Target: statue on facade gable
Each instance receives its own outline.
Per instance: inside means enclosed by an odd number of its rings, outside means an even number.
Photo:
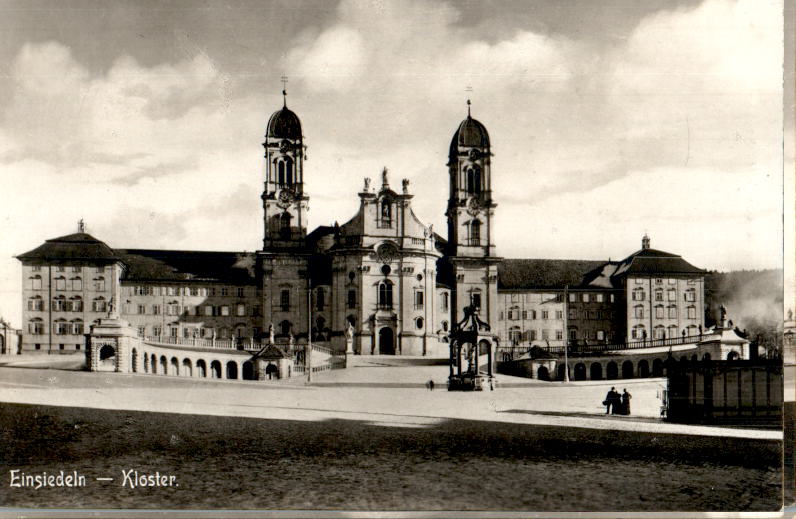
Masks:
[[[403,179],[402,182],[402,190],[403,194],[408,194],[409,192],[409,183],[410,183],[408,179]]]
[[[382,175],[382,187],[385,188],[389,187],[388,176],[388,170],[386,166],[383,168]]]
[[[364,184],[363,191],[365,192],[369,192],[370,190],[370,184],[371,180],[369,177],[365,177],[364,180]]]

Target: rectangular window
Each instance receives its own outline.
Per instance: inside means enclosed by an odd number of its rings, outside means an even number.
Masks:
[[[422,291],[416,291],[415,294],[415,308],[418,309],[422,309],[424,305],[424,292]]]
[[[145,326],[139,326],[137,330],[138,331],[138,335],[139,337],[143,337],[145,336],[146,328]]]
[[[601,330],[600,330],[596,332],[596,338],[601,341],[605,340],[605,332]]]
[[[58,266],[56,269],[57,272],[65,272],[65,267],[63,266]]]
[[[221,296],[228,296],[229,294],[229,292],[228,287],[222,287],[221,290]]]
[[[187,328],[187,327],[183,329],[183,337],[186,338],[190,338],[191,336],[191,328]]]
[[[138,314],[142,315],[146,314],[146,306],[142,304],[139,304],[138,307]]]
[[[170,327],[170,336],[174,338],[176,338],[178,337],[179,329],[178,327]]]
[[[282,290],[280,294],[280,305],[282,311],[289,311],[290,307],[290,294],[289,290]]]
[[[79,272],[81,271],[81,267],[77,266],[73,266],[72,268],[72,272]]]
[[[42,268],[41,266],[34,266],[30,269],[35,272],[40,272]]]
[[[347,308],[352,309],[356,308],[356,291],[354,290],[350,290],[348,291],[347,300]]]
[[[667,297],[668,301],[676,301],[676,291],[673,289],[669,289],[668,292]]]
[[[503,313],[502,311],[500,312],[499,313],[498,319],[502,321],[503,319]]]
[[[661,306],[659,306],[655,308],[655,317],[660,319],[664,317],[664,308]]]
[[[559,310],[557,310],[556,313],[556,319],[560,320],[563,319],[563,311]]]
[[[152,305],[152,314],[155,315],[159,315],[160,313],[160,305]]]
[[[674,278],[669,278],[668,281],[669,284],[674,284],[676,283],[676,279]]]
[[[658,301],[663,301],[663,291],[661,290],[656,290],[655,295],[655,300]]]
[[[569,301],[572,302],[577,302],[577,294],[573,293],[570,293],[569,296]]]
[[[643,280],[640,278],[635,278],[635,284],[642,284]]]
[[[66,280],[63,278],[56,278],[56,290],[62,291],[66,289]]]
[[[221,308],[221,315],[224,316],[229,316],[229,306],[226,305],[222,305]]]
[[[543,311],[542,312],[542,318],[543,320],[547,320],[549,317],[549,311],[545,311],[547,310]]]
[[[668,309],[668,317],[671,318],[676,318],[677,316],[677,308],[674,306],[670,306]]]
[[[236,308],[236,315],[239,316],[244,316],[246,315],[245,306],[244,304],[238,304]]]
[[[157,337],[161,336],[162,332],[162,328],[159,326],[153,326],[153,335]]]
[[[237,297],[242,298],[245,296],[245,288],[243,287],[237,287],[236,291]]]
[[[103,273],[105,271],[105,267],[96,267],[96,269],[95,269],[97,273]]]
[[[473,303],[476,308],[481,308],[481,294],[479,293],[473,293],[472,296]]]
[[[190,295],[193,296],[198,296],[199,294],[199,288],[197,287],[191,287],[190,290]]]
[[[529,330],[528,332],[529,338],[531,341],[535,341],[537,338],[537,334],[536,330]]]
[[[556,340],[562,340],[563,338],[563,331],[561,330],[556,330]]]
[[[695,319],[696,317],[696,311],[695,307],[688,307],[687,310],[687,314],[689,319]]]
[[[537,312],[534,310],[532,310],[531,313],[531,318],[532,320],[536,320],[537,318]]]
[[[643,308],[642,306],[636,306],[634,309],[634,314],[635,318],[642,318],[644,317],[644,313]]]
[[[542,332],[542,340],[548,340],[549,338],[549,330],[545,329],[543,329]]]
[[[523,310],[522,313],[522,317],[523,319],[527,319],[528,317],[528,312],[525,310]]]
[[[211,305],[206,305],[204,308],[204,315],[207,316],[213,316],[214,313],[213,310],[214,307]]]
[[[519,294],[513,294],[515,293],[511,294],[511,302],[518,302],[519,300]]]
[[[603,301],[604,303],[604,295],[602,294],[596,294],[596,302],[602,303]]]
[[[252,308],[252,316],[260,316],[261,314],[261,307],[258,305],[253,305]]]
[[[590,300],[590,294],[586,293],[582,294],[582,301],[586,303],[588,303]]]
[[[610,294],[610,302],[614,304],[615,298],[614,294]]]
[[[568,317],[570,320],[574,320],[577,319],[577,311],[574,309],[569,309],[568,312]]]
[[[656,278],[655,280],[655,284],[661,284],[663,283],[663,279],[659,278]]]

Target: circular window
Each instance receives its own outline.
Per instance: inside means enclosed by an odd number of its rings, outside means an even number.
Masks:
[[[418,274],[416,277],[418,281],[422,281],[423,280],[423,276],[422,274]]]
[[[422,329],[424,324],[424,322],[423,318],[417,318],[415,322],[416,324],[416,328],[418,329]]]
[[[355,277],[355,273],[352,271],[348,273],[349,280],[353,281]]]
[[[381,271],[385,276],[390,274],[391,270],[391,267],[388,265],[383,265],[381,269]]]

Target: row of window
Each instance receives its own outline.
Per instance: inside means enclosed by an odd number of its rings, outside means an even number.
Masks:
[[[521,302],[560,302],[564,301],[564,294],[538,293],[510,293],[510,302],[514,303]]]
[[[208,287],[186,286],[162,286],[140,285],[122,287],[124,295],[159,296],[199,296],[203,297],[214,296],[232,296],[242,298],[248,295],[248,287]]]
[[[77,266],[71,266],[69,268],[71,272],[82,272],[83,267]],[[68,267],[64,266],[56,266],[55,269],[56,272],[66,272]],[[97,273],[104,273],[107,267],[94,267],[94,271]],[[30,271],[37,272],[42,272],[42,266],[33,266]],[[89,267],[85,267],[88,269]]]
[[[527,330],[523,332],[518,327],[514,327],[509,330],[509,342],[514,346],[518,345],[522,342],[529,342],[539,340],[550,340],[552,335],[557,340],[563,340],[563,330],[552,330],[546,329],[542,329],[540,336],[537,332],[537,330]]]
[[[594,302],[601,303],[606,301],[606,294],[598,293],[594,294],[590,293],[577,293],[569,292],[569,302],[578,302],[579,298],[581,302],[589,303],[587,302]],[[614,294],[608,294],[608,301],[612,303],[616,300]]]
[[[616,313],[612,310],[599,310],[592,309],[579,311],[578,309],[569,309],[568,314],[568,318],[571,320],[612,320],[616,318]]]
[[[66,300],[65,296],[57,296],[52,299],[51,307],[51,311],[77,312],[82,312],[84,309],[83,299],[79,296],[75,296]],[[44,311],[45,307],[44,300],[39,296],[35,296],[28,299],[27,307],[29,311]],[[91,311],[96,312],[103,312],[107,311],[107,302],[102,296],[92,299]]]
[[[143,304],[139,304],[135,306],[128,304],[123,305],[123,313],[127,315],[133,315],[133,309],[136,315],[163,315],[178,316],[182,315],[191,316],[228,316],[232,315],[231,311],[234,310],[234,315],[239,316],[247,316],[246,304],[238,304],[231,307],[230,305],[187,305],[183,306],[175,302],[164,305],[156,304],[148,306]],[[261,307],[255,304],[251,309],[251,316],[261,316]]]
[[[632,291],[631,296],[632,300],[637,301],[646,301],[646,291],[642,288],[637,288]],[[696,301],[696,290],[692,288],[686,290],[683,294],[685,302],[692,302]],[[656,289],[654,292],[654,301],[664,301],[664,289]],[[668,289],[666,292],[667,300],[672,302],[677,300],[676,291],[675,289]]]
[[[655,318],[662,319],[667,314],[669,318],[677,318],[677,307],[673,305],[668,306],[665,310],[663,305],[658,305],[654,307],[654,312]],[[645,318],[645,310],[643,305],[636,305],[634,308],[634,318]],[[687,319],[694,319],[697,317],[696,306],[691,305],[686,308]]]
[[[84,324],[82,320],[78,319],[67,321],[63,319],[58,319],[53,321],[52,325],[53,335],[82,335],[84,332]],[[39,318],[34,318],[28,321],[28,333],[32,335],[44,335],[45,333],[44,321]]]
[[[524,310],[520,311],[519,308],[511,308],[506,313],[506,320],[519,320],[521,315],[522,319],[536,320],[540,317],[542,320],[546,320],[550,319],[550,311],[546,310],[537,312],[536,310]],[[554,311],[555,319],[562,320],[563,318],[563,311],[559,310]],[[499,320],[503,320],[503,313],[502,310],[499,314]]]
[[[62,276],[60,276],[53,279],[55,290],[60,291],[83,291],[83,280],[79,277],[75,277],[68,279]],[[41,275],[35,275],[28,278],[28,288],[32,290],[42,290],[43,286],[43,281]],[[96,291],[106,291],[106,286],[105,279],[102,277],[97,277],[92,279],[92,288]]]
[[[662,324],[654,327],[653,332],[653,339],[661,339],[682,337],[699,335],[701,331],[700,327],[696,325],[688,325],[683,330],[679,330],[677,326],[671,325],[665,328]],[[635,325],[631,331],[631,339],[644,339],[648,338],[648,333],[644,325]]]
[[[677,278],[668,278],[664,280],[664,278],[654,278],[654,284],[661,285],[665,282],[671,285],[677,284]],[[646,280],[643,278],[635,278],[635,284],[643,284]],[[697,280],[695,279],[688,279],[686,284],[692,285],[696,284]]]

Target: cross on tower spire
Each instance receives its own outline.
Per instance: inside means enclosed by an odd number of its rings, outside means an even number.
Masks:
[[[81,218],[78,222],[78,233],[85,233],[85,224],[83,219]]]
[[[469,119],[471,116],[470,108],[471,104],[471,99],[470,101],[469,95],[466,102],[467,106],[468,116]],[[465,89],[466,92],[470,93],[474,92],[473,91],[472,87],[468,85]]]
[[[286,86],[288,80],[287,76],[283,75],[282,77],[281,75],[281,81],[283,84],[283,88],[282,92],[283,98],[283,106],[286,107],[286,95],[287,97]]]

